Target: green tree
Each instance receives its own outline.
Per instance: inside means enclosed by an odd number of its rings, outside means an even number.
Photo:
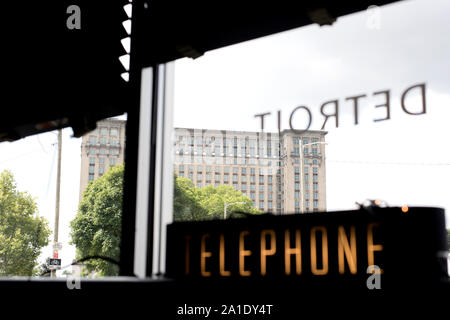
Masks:
[[[41,252],[41,249],[48,244],[48,238],[51,232],[46,219],[38,216],[38,213],[36,201],[26,192],[18,192],[16,184],[13,176],[10,171],[6,170],[0,174],[0,276],[29,276],[36,275],[39,271],[37,260]]]
[[[114,167],[103,176],[89,183],[83,194],[77,216],[71,223],[71,229],[72,243],[77,247],[77,259],[96,255],[111,258],[118,261],[121,236],[121,225],[124,165]],[[253,207],[250,199],[230,186],[226,186],[197,188],[190,179],[185,178],[174,175],[174,189],[173,208],[175,221],[204,220],[222,218],[226,200],[228,205],[227,215],[233,211],[256,214],[261,212]],[[88,272],[96,271],[101,275],[118,275],[118,267],[106,261],[94,259],[85,262]]]
[[[173,209],[174,221],[204,220],[208,218],[207,212],[201,205],[199,200],[200,196],[199,188],[196,188],[192,181],[188,178],[180,177],[175,174],[174,177],[174,188]]]
[[[121,236],[121,226],[124,164],[113,167],[103,176],[89,183],[83,194],[76,217],[71,223],[71,231],[72,243],[77,247],[76,258],[79,259],[91,256],[98,256],[107,257],[119,261]],[[84,263],[88,272],[97,272],[103,276],[109,276],[118,275],[118,266],[108,261],[97,259],[89,260]]]
[[[205,220],[214,219],[222,219],[224,214],[225,202],[227,205],[227,218],[231,212],[240,212],[244,213],[257,214],[261,212],[252,206],[252,201],[239,191],[235,190],[232,186],[224,185],[216,187],[212,186],[207,186],[203,188],[196,187],[193,182],[189,179],[175,175],[174,180],[174,206],[173,208],[175,221]]]
[[[254,214],[260,214],[261,212],[252,206],[252,201],[247,197],[233,187],[228,185],[222,185],[216,187],[209,185],[199,190],[199,203],[207,212],[208,216],[215,219],[223,219],[226,204],[226,216],[229,217],[230,213],[234,212]]]

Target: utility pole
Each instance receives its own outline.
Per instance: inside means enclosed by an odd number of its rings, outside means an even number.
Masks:
[[[223,218],[225,221],[226,217],[227,207],[227,202],[225,199],[224,206],[224,214]]]
[[[54,234],[54,244],[53,246],[54,254],[53,258],[59,258],[59,256],[55,256],[55,251],[58,252],[59,248],[58,242],[59,230],[59,221],[60,199],[60,193],[61,171],[61,166],[62,144],[62,129],[58,129],[58,153],[57,170],[56,193],[55,217]],[[51,277],[56,277],[56,270],[51,270]]]
[[[224,221],[226,219],[227,209],[228,205],[227,200],[224,200],[224,213],[223,217]],[[233,203],[229,203],[232,204],[245,204],[245,202],[231,202]]]

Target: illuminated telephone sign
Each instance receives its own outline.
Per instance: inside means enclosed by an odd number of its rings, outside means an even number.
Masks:
[[[367,279],[368,273],[378,272],[386,277],[411,276],[427,278],[439,278],[447,276],[447,265],[443,255],[447,248],[444,210],[436,208],[385,208],[373,207],[354,211],[273,216],[269,215],[251,216],[247,218],[191,222],[177,222],[168,226],[166,275],[174,278],[207,279],[268,278],[303,279]]]

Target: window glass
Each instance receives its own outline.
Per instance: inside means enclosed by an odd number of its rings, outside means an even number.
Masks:
[[[14,198],[17,206],[0,212],[1,221],[12,221],[25,212],[23,208],[33,208],[25,223],[34,221],[37,230],[28,229],[23,225],[10,224],[11,228],[0,228],[0,276],[52,276],[60,277],[69,275],[95,277],[106,275],[117,275],[118,266],[103,260],[88,260],[78,266],[70,266],[73,261],[88,256],[97,255],[119,261],[121,203],[123,166],[117,166],[113,171],[109,169],[112,164],[123,164],[124,148],[117,148],[118,156],[108,162],[106,157],[100,155],[97,134],[107,135],[108,127],[115,123],[119,129],[123,140],[126,115],[120,117],[99,121],[98,126],[102,129],[89,132],[80,138],[72,138],[73,130],[69,128],[61,130],[61,153],[59,154],[58,130],[28,137],[11,143],[6,142],[0,143],[0,193]],[[60,184],[59,212],[58,234],[55,233],[57,180]],[[61,267],[53,271],[49,259],[56,259]],[[14,240],[14,247],[1,241],[6,237]],[[16,258],[6,264],[3,254]],[[6,198],[2,196],[0,200],[0,207],[4,208]],[[61,162],[61,169],[59,177],[57,168],[59,158]],[[37,236],[38,242],[30,242],[30,236]],[[9,182],[14,188],[5,189]]]
[[[425,0],[399,2],[379,8],[380,20],[378,25],[368,25],[368,12],[364,11],[341,17],[331,26],[311,25],[209,52],[197,59],[179,59],[175,64],[174,132],[185,131],[219,135],[218,145],[221,149],[226,141],[230,141],[230,151],[218,156],[222,163],[234,164],[233,173],[245,173],[252,167],[259,173],[260,192],[281,191],[281,214],[355,209],[367,199],[380,199],[392,206],[433,206],[450,208],[450,199],[447,194],[450,187],[450,153],[445,139],[450,135],[448,123],[450,98],[448,65],[450,26],[447,21],[450,10],[449,1],[435,1],[431,7]],[[255,204],[242,192],[235,205],[227,210],[246,210],[252,213],[273,212],[273,202],[262,202],[258,193]],[[193,165],[208,161],[208,157],[192,158],[186,160]],[[235,190],[245,191],[243,184],[233,183]],[[314,192],[312,203],[305,199],[308,192]],[[204,218],[221,218],[210,211]],[[214,202],[223,209],[224,200]],[[174,153],[174,160],[177,165],[181,159]],[[196,190],[202,197],[207,195],[203,190]],[[430,193],[429,186],[439,186]]]

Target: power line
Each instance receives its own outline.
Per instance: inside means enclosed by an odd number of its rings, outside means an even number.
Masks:
[[[351,160],[328,160],[327,158],[327,162],[334,163],[343,163],[358,164],[379,165],[399,165],[422,166],[450,166],[450,163],[436,163],[416,162],[383,162],[371,161]]]
[[[10,161],[15,160],[22,157],[35,153],[41,151],[40,149],[36,149],[31,151],[30,151],[16,156],[5,160],[0,161],[0,164],[5,163]]]

